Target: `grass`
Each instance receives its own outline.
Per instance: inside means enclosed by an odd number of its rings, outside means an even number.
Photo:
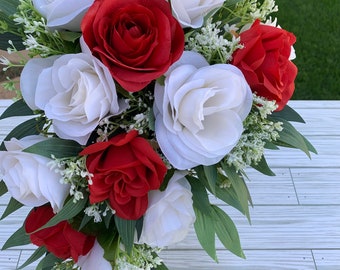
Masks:
[[[282,28],[294,33],[297,37],[297,41],[294,47],[296,51],[297,57],[294,61],[299,70],[296,82],[296,89],[292,99],[311,100],[340,100],[340,0],[275,0],[279,8],[279,12],[273,15],[278,17],[278,21]]]

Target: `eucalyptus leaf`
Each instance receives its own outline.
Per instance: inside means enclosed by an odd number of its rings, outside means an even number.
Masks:
[[[0,180],[0,197],[8,192],[8,190],[6,184],[5,185],[4,181]]]
[[[74,203],[72,199],[69,199],[60,211],[54,216],[44,225],[33,232],[31,233],[34,233],[43,229],[54,226],[63,221],[68,220],[74,217],[81,212],[84,208],[87,202],[87,195],[84,195],[84,199],[80,200],[75,203]]]
[[[36,135],[40,134],[40,131],[43,127],[45,123],[46,122],[42,119],[34,118],[26,121],[22,123],[17,126],[5,137],[4,141],[8,141],[12,138],[22,139],[21,138],[31,135]],[[3,141],[0,147],[0,151],[5,151],[6,149],[4,144]]]
[[[5,243],[2,248],[2,250],[9,249],[7,248],[13,247],[30,244],[31,243],[29,235],[26,232],[24,228],[24,226],[22,226],[15,232],[11,235]]]
[[[77,41],[81,36],[81,33],[79,32],[63,31],[59,31],[59,33],[62,39],[66,41],[72,42],[73,43]]]
[[[19,202],[12,197],[11,198],[3,214],[0,219],[1,220],[3,219],[12,213],[19,209],[23,206],[23,204]]]
[[[50,158],[53,154],[56,158],[62,158],[69,157],[78,156],[79,154],[83,149],[81,145],[74,141],[70,140],[66,140],[54,137],[45,140],[37,143],[23,150],[23,151],[40,155]]]
[[[26,116],[33,115],[34,113],[27,105],[22,98],[9,106],[3,113],[0,117],[0,120],[3,119],[10,117],[17,116]]]
[[[40,246],[42,247],[37,248],[34,252],[18,269],[23,269],[27,266],[34,262],[43,256],[47,251],[45,247],[44,246]]]
[[[215,228],[218,237],[224,246],[226,248],[234,254],[242,258],[245,258],[245,256],[242,249],[238,232],[234,223],[231,219],[223,210],[218,207],[214,205],[212,205],[214,216],[216,221],[213,224]]]
[[[121,218],[116,215],[115,214],[114,218],[117,229],[123,243],[128,254],[131,254],[134,242],[135,231],[136,225],[137,220],[126,220]]]
[[[174,175],[175,169],[171,168],[172,169],[167,170],[167,172],[164,178],[160,188],[159,190],[162,191],[164,191],[166,188],[172,176]]]
[[[196,219],[194,225],[195,231],[198,239],[202,247],[206,252],[213,260],[217,262],[218,260],[216,253],[215,238],[215,232],[214,225],[213,225],[215,221],[211,215],[207,215],[206,213],[195,207],[194,208]]]

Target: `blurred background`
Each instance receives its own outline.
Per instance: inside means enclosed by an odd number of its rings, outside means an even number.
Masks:
[[[294,46],[297,57],[294,61],[299,70],[296,81],[296,88],[292,99],[307,100],[340,100],[340,0],[275,0],[279,8],[279,12],[272,15],[278,17],[278,22],[281,27],[295,34],[297,38],[297,42]],[[20,70],[11,69],[4,73],[0,68],[0,82],[6,81],[6,77],[15,78],[20,74]],[[3,86],[0,86],[0,98],[10,98],[14,95],[3,90]],[[17,56],[11,54],[10,59],[16,60]],[[0,55],[6,55],[6,52],[0,50]]]

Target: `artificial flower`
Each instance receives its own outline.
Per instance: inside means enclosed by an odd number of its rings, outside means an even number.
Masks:
[[[191,188],[183,172],[175,172],[168,184],[167,188],[163,191],[151,191],[149,194],[149,205],[144,217],[144,224],[139,242],[147,244],[151,246],[164,247],[174,244],[183,240],[187,235],[195,220],[195,215],[193,207]]]
[[[81,267],[81,270],[91,270],[95,269],[102,270],[112,270],[112,267],[110,263],[103,257],[104,255],[104,250],[100,245],[96,239],[92,248],[87,254],[83,256],[79,256],[77,264]]]
[[[63,221],[53,226],[38,230],[41,227],[46,224],[49,220],[55,216],[50,205],[45,205],[32,209],[25,221],[25,230],[29,235],[32,243],[38,246],[44,246],[50,252],[59,258],[66,259],[72,257],[76,263],[80,255],[85,255],[90,251],[94,244],[95,238],[94,236],[87,235],[74,229],[67,221]]]
[[[81,144],[85,145],[93,131],[97,126],[102,118],[110,114],[118,114],[119,108],[115,84],[108,70],[99,60],[92,56],[84,53],[78,54],[67,54],[60,56],[54,56],[46,58],[35,58],[30,60],[25,66],[22,72],[20,80],[22,94],[29,107],[34,110],[39,109],[44,111],[47,117],[53,121],[53,129],[60,138],[74,140]]]
[[[180,57],[183,51],[184,45],[184,34],[182,29],[177,20],[172,16],[170,6],[165,0],[151,0],[147,1],[141,0],[96,0],[86,14],[81,26],[85,42],[91,50],[92,54],[102,61],[109,69],[114,79],[126,90],[132,92],[141,90],[153,80],[163,75],[170,65]]]
[[[262,24],[257,19],[248,30],[241,32],[240,37],[240,41],[244,48],[236,50],[233,56],[232,64],[238,67],[243,73],[253,92],[260,96],[267,98],[269,100],[275,100],[278,106],[277,110],[282,110],[293,94],[295,87],[294,81],[297,74],[297,67],[290,61],[292,46],[296,40],[295,36],[291,33],[283,29],[268,25]]]
[[[69,185],[60,183],[60,175],[51,169],[48,165],[51,159],[35,154],[24,152],[22,150],[46,139],[45,137],[38,135],[31,135],[18,140],[13,138],[9,141],[4,142],[7,151],[0,151],[0,174],[3,180],[6,185],[11,196],[21,203],[28,206],[35,207],[48,203],[50,203],[54,211],[57,212],[61,209],[69,192]]]
[[[162,151],[171,164],[178,169],[189,169],[198,165],[211,165],[220,161],[237,143],[243,131],[243,121],[250,111],[252,103],[252,96],[251,91],[241,71],[234,66],[228,64],[202,65],[200,55],[192,53],[183,53],[189,55],[183,57],[191,61],[185,64],[185,60],[180,60],[181,65],[176,65],[167,73],[164,85],[156,84],[154,110],[156,118],[155,129],[157,140]],[[200,65],[195,67],[196,62]]]
[[[204,1],[188,0],[185,1],[181,0],[171,0],[171,4],[172,10],[174,15],[180,23],[183,28],[187,27],[198,28],[203,25],[204,17],[206,15],[210,12],[222,6],[225,0],[202,0]]]
[[[80,31],[80,23],[84,15],[88,9],[92,4],[95,0],[81,0],[83,1],[75,0],[33,0],[33,4],[37,11],[41,13],[45,17],[47,21],[47,25],[51,30],[60,29],[66,29],[72,31]]]
[[[92,204],[108,200],[112,209],[116,211],[116,215],[124,219],[134,220],[140,218],[146,211],[148,204],[148,191],[160,188],[167,169],[162,160],[153,149],[147,140],[138,136],[138,132],[134,130],[126,134],[124,133],[113,137],[109,140],[105,142],[99,142],[86,147],[81,153],[81,155],[87,155],[86,162],[87,169],[93,176],[89,185],[90,201]]]

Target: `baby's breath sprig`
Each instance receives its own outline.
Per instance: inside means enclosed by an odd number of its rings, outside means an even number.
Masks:
[[[70,190],[69,192],[72,197],[73,195],[73,202],[75,203],[80,200],[84,199],[83,190],[87,188],[87,187],[91,182],[92,174],[89,173],[86,168],[86,158],[84,157],[59,158],[52,156],[53,160],[49,162],[48,166],[57,173],[61,175],[60,183],[70,185]]]
[[[35,9],[31,0],[20,0],[20,4],[18,6],[18,11],[14,15],[14,22],[18,25],[22,27],[21,32],[24,41],[23,43],[30,52],[30,56],[41,55],[39,56],[46,57],[52,55],[56,55],[68,53],[74,53],[79,52],[80,49],[71,42],[67,41],[63,38],[62,33],[56,30],[52,31],[47,27],[45,18],[41,16],[39,12]]]
[[[210,64],[222,63],[226,63],[232,60],[232,55],[234,51],[238,49],[243,47],[240,43],[239,37],[235,36],[231,30],[232,29],[238,29],[233,26],[223,25],[221,21],[213,22],[211,18],[207,20],[205,25],[198,31],[194,33],[187,37],[186,44],[186,49],[198,52],[204,56]]]
[[[282,129],[282,122],[274,122],[267,119],[267,116],[276,110],[277,106],[274,101],[269,101],[254,94],[253,97],[253,106],[252,110],[244,122],[244,131],[238,143],[232,151],[225,158],[227,164],[235,167],[237,171],[241,171],[252,164],[258,164],[262,158],[265,148],[266,142],[276,141],[279,137],[279,133]]]
[[[114,269],[121,270],[125,269],[134,270],[150,270],[155,269],[162,264],[162,261],[158,255],[161,249],[157,248],[152,248],[146,245],[139,245],[135,244],[130,255],[126,251],[122,250],[119,254],[116,260]]]

